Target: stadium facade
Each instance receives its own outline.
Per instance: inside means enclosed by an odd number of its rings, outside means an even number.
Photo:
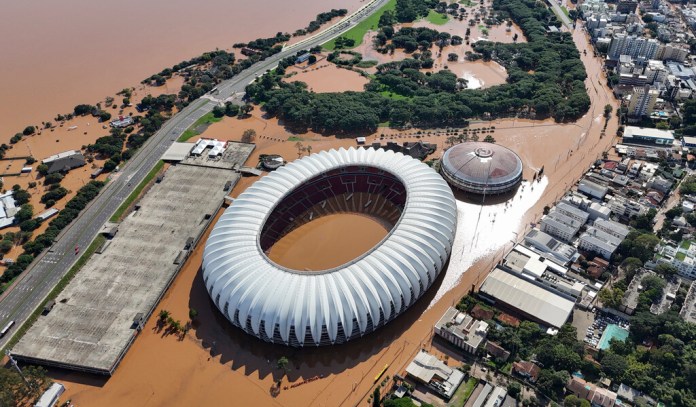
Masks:
[[[378,149],[352,148],[320,152],[298,160],[262,178],[241,194],[219,219],[206,243],[203,262],[203,274],[206,288],[217,307],[232,324],[265,341],[292,346],[317,346],[343,343],[374,331],[405,311],[431,286],[448,260],[456,230],[456,203],[451,190],[439,175],[426,165],[402,154]],[[362,255],[345,264],[328,270],[312,271],[292,270],[276,264],[264,253],[290,231],[322,215],[347,211],[377,216],[394,225],[381,242]]]

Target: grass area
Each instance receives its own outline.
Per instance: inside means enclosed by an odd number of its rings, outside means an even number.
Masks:
[[[443,25],[449,21],[449,17],[445,14],[443,14],[431,9],[426,17],[426,20],[431,23],[437,25]]]
[[[290,136],[288,139],[288,141],[293,142],[303,141],[305,140],[301,137],[295,136]]]
[[[383,128],[383,127],[385,128],[390,126],[390,122],[388,121],[384,122],[382,122],[378,123],[378,127]]]
[[[409,97],[395,93],[391,92],[392,91],[384,90],[386,91],[381,91],[380,94],[385,97],[395,100],[400,100],[409,99]]]
[[[200,126],[207,125],[221,121],[222,120],[221,116],[220,118],[215,117],[211,111],[200,118],[195,122],[179,137],[178,142],[184,142],[202,133],[197,130]]]
[[[689,240],[685,240],[680,244],[680,248],[687,250],[688,250],[691,245],[693,241]]]
[[[394,10],[396,5],[396,0],[391,0],[379,10],[366,19],[361,22],[342,35],[344,37],[355,40],[354,48],[355,47],[359,46],[362,42],[365,35],[369,30],[377,30],[379,20],[383,13],[388,10]],[[323,45],[323,48],[327,50],[335,50],[335,41],[331,40]]]
[[[465,7],[469,7],[477,5],[479,3],[476,3],[470,0],[461,0],[457,3],[464,5]]]
[[[561,6],[561,9],[568,18],[569,16],[569,11],[565,6]]]
[[[94,253],[107,239],[100,233],[92,242],[66,274],[50,292],[47,297],[31,315],[23,325],[17,329],[2,351],[3,356],[5,350],[14,347],[19,340],[37,320],[41,314],[47,302],[56,298],[73,278],[78,271],[82,268]]]
[[[470,377],[466,383],[460,386],[456,393],[455,397],[462,395],[458,400],[459,401],[458,406],[465,406],[466,402],[471,396],[478,383],[478,379],[474,378],[475,377]]]
[[[160,160],[150,172],[146,176],[143,180],[135,189],[124,201],[118,208],[110,219],[111,222],[118,222],[121,218],[125,212],[135,200],[141,193],[147,184],[154,179],[157,174],[161,171],[164,165],[164,162]]]
[[[675,256],[676,259],[680,261],[684,261],[686,257],[686,254],[682,252],[677,252]]]

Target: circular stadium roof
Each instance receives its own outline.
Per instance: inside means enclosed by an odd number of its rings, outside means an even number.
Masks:
[[[301,159],[281,168],[257,181],[238,197],[217,222],[206,243],[203,262],[203,272],[205,285],[216,305],[228,320],[245,331],[266,341],[295,346],[336,344],[344,342],[372,331],[400,314],[418,299],[434,281],[450,254],[456,226],[456,204],[451,190],[439,175],[426,165],[402,154],[383,150],[349,148],[321,152]],[[345,168],[371,170],[369,184],[375,186],[374,170],[399,180],[406,190],[403,209],[395,225],[386,237],[368,252],[348,263],[330,270],[306,272],[284,268],[272,262],[264,253],[261,246],[262,231],[274,209],[296,190],[326,173],[341,171]],[[388,188],[383,188],[378,194],[390,194]]]
[[[504,192],[515,187],[522,179],[522,163],[519,157],[511,150],[497,144],[485,142],[465,142],[454,146],[448,149],[443,156],[441,170],[450,183],[459,188],[473,192],[483,192],[484,188],[492,192]]]

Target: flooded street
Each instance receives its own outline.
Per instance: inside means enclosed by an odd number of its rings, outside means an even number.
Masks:
[[[325,270],[340,266],[362,255],[371,249],[385,237],[388,231],[383,223],[372,217],[355,213],[335,213],[315,219],[290,232],[273,245],[267,254],[272,261],[280,265],[294,270],[307,271],[314,271]]]
[[[230,49],[234,43],[272,36],[279,31],[293,32],[306,26],[319,13],[335,8],[345,8],[352,12],[364,3],[358,0],[304,0],[291,2],[271,0],[249,2],[218,0],[206,0],[196,3],[180,0],[160,1],[125,0],[114,2],[78,0],[40,2],[3,1],[0,32],[0,137],[3,142],[26,126],[53,119],[57,113],[69,113],[76,104],[84,103],[93,104],[123,88],[135,86],[145,78],[177,63],[213,49]]]

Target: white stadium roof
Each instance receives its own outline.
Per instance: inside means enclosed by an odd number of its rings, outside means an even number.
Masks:
[[[262,178],[241,194],[219,219],[206,243],[203,262],[204,283],[216,305],[233,324],[266,341],[297,346],[341,343],[372,331],[400,314],[420,297],[436,278],[450,254],[456,226],[456,205],[451,189],[439,175],[426,165],[414,159],[392,151],[350,148],[320,152],[298,160]],[[397,223],[385,238],[371,250],[350,262],[333,269],[315,272],[306,272],[287,269],[270,261],[261,249],[260,240],[263,227],[275,207],[295,189],[323,173],[348,167],[372,167],[396,177],[404,186],[406,191],[405,206]]]

